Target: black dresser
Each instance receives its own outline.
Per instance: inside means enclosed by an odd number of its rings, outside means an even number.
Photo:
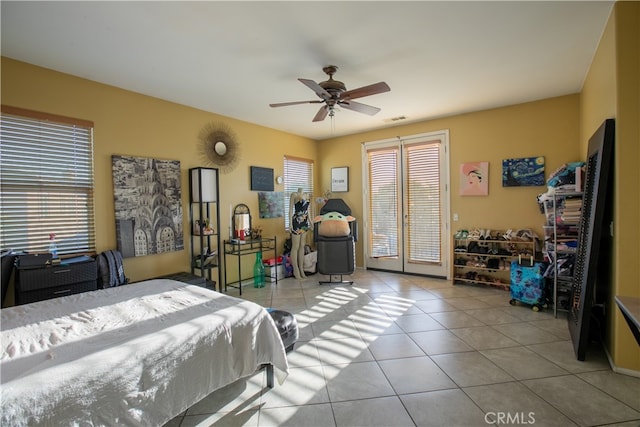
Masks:
[[[58,297],[95,290],[97,289],[97,263],[92,257],[82,257],[81,258],[64,261],[57,265],[37,267],[16,267],[15,290],[16,305],[25,304]]]

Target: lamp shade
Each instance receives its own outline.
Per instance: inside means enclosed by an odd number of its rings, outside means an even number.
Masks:
[[[193,168],[191,171],[191,202],[217,202],[217,170],[212,168]]]

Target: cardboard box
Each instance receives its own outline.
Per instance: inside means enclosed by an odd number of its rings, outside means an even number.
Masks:
[[[276,265],[278,266],[265,266],[265,281],[269,282],[275,282],[276,278],[276,273],[277,275],[277,280],[281,280],[285,278],[284,269],[285,268],[281,265]]]

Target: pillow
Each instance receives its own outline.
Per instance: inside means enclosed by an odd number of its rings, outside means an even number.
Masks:
[[[326,237],[340,237],[347,236],[352,232],[348,223],[355,220],[355,218],[351,216],[345,216],[338,212],[332,211],[315,217],[314,220],[318,229],[318,235]]]

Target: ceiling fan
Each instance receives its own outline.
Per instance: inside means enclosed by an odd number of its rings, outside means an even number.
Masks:
[[[354,111],[370,115],[374,115],[380,111],[380,108],[353,101],[354,99],[390,91],[389,87],[385,82],[381,82],[351,90],[347,90],[345,84],[332,78],[338,68],[336,65],[330,65],[323,68],[323,71],[329,76],[328,80],[318,83],[312,80],[300,78],[298,80],[315,92],[321,100],[302,101],[275,103],[270,104],[271,107],[278,107],[302,104],[323,104],[313,119],[313,122],[323,121],[328,114],[332,118],[334,114],[334,107],[339,106]]]

